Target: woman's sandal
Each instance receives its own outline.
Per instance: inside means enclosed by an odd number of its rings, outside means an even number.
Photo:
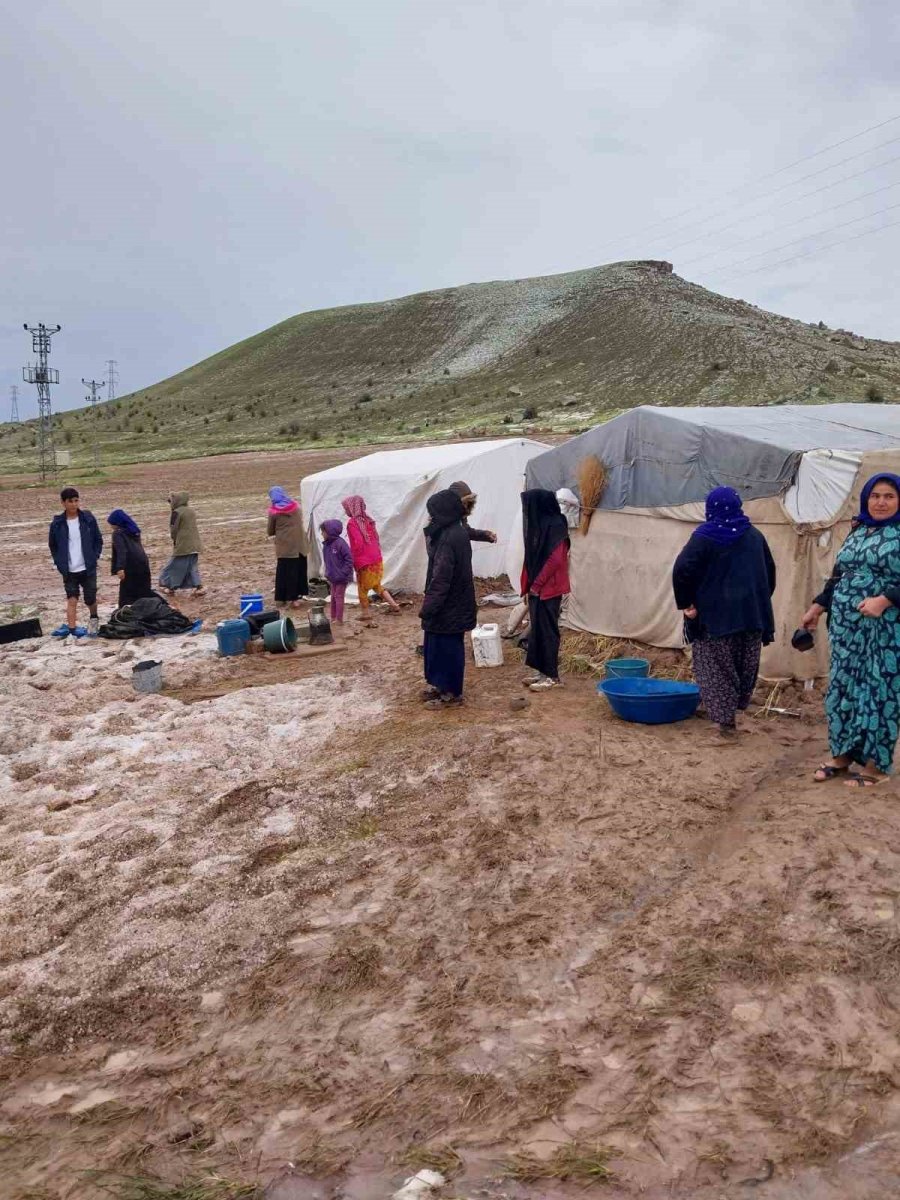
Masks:
[[[846,782],[846,786],[860,788],[874,787],[890,781],[891,776],[875,777],[859,773],[852,773]]]
[[[815,782],[821,783],[832,779],[849,771],[849,764],[844,766],[837,766],[826,764],[821,764],[814,773],[813,778]],[[821,779],[817,778],[820,771],[823,777]]]

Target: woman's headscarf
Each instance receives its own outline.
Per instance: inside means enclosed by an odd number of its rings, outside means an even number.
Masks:
[[[268,490],[271,503],[270,508],[270,512],[274,514],[283,513],[289,513],[294,511],[299,507],[296,501],[287,494],[284,489],[279,486],[274,486]]]
[[[537,577],[550,556],[560,543],[568,540],[568,526],[555,494],[547,489],[530,489],[521,493],[523,511],[524,567],[527,582],[529,586]]]
[[[900,522],[900,508],[893,516],[883,519],[876,519],[869,514],[868,504],[872,491],[878,482],[885,482],[889,484],[900,494],[900,477],[889,473],[880,473],[870,478],[863,487],[860,498],[860,511],[854,520],[854,526],[860,524],[870,527],[877,528]]]
[[[579,524],[581,511],[580,502],[575,494],[569,488],[559,488],[555,494],[561,511],[567,522],[569,528],[577,528]]]
[[[107,520],[109,524],[122,529],[131,536],[140,538],[141,534],[140,528],[134,520],[128,513],[118,508],[109,513]]]
[[[333,539],[340,536],[343,530],[343,524],[340,520],[334,519],[330,519],[323,522],[321,527],[322,531],[328,539]]]
[[[724,546],[734,544],[751,526],[751,522],[743,511],[741,497],[732,487],[719,487],[712,490],[707,496],[705,510],[706,520],[695,529],[695,534],[710,539],[717,545]]]
[[[342,506],[350,519],[355,522],[364,542],[370,542],[375,529],[375,523],[367,513],[365,501],[362,496],[354,495],[342,499]]]

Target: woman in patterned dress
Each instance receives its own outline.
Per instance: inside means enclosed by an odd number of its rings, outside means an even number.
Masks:
[[[848,787],[873,787],[888,780],[900,724],[900,477],[888,473],[873,476],[862,489],[859,515],[837,558],[832,575],[805,615],[801,624],[809,630],[815,629],[822,614],[827,612],[832,668],[825,703],[831,758],[817,769],[813,777],[818,783],[849,772]],[[848,771],[854,762],[862,767],[861,773]]]
[[[697,527],[673,566],[673,587],[676,605],[684,612],[686,637],[692,646],[693,669],[708,719],[717,724],[724,738],[736,734],[736,713],[748,707],[757,681],[762,645],[772,641],[775,626],[771,600],[776,580],[775,565],[765,537],[753,526],[743,510],[739,494],[729,486],[712,490],[706,498],[706,521]]]

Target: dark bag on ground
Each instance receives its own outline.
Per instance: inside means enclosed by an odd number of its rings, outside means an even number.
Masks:
[[[120,640],[147,636],[180,634],[189,632],[193,626],[193,621],[167,603],[164,598],[155,593],[151,596],[140,599],[115,611],[107,623],[100,626],[98,633],[100,637],[115,640]]]

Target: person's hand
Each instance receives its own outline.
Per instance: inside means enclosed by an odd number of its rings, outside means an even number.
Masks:
[[[498,539],[497,538],[497,534],[492,531],[487,531],[487,540],[492,543],[496,543]]]
[[[125,570],[121,570],[117,572],[117,576],[120,581],[124,581],[125,577]]]
[[[811,632],[816,629],[821,615],[826,611],[823,607],[817,603],[813,603],[804,615],[801,621],[801,627],[806,630]]]
[[[872,618],[877,618],[882,616],[891,603],[883,594],[882,596],[868,597],[861,602],[857,607],[858,611],[864,616]]]
[[[698,611],[695,605],[692,605],[683,610],[685,617],[690,620],[696,619],[698,615]]]

